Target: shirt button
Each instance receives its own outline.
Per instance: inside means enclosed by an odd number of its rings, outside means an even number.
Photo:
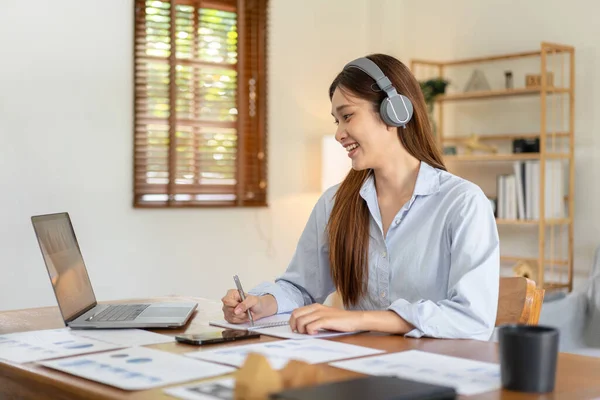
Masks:
[[[385,258],[387,255],[387,254],[384,250],[381,254],[381,256]]]
[[[381,297],[384,298],[386,297],[386,292],[384,291],[381,292]]]
[[[396,226],[400,224],[401,220],[402,219],[397,219],[396,221],[395,219],[395,224]]]

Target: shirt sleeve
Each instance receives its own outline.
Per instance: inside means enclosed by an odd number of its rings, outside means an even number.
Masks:
[[[329,203],[327,199],[331,196],[331,189],[319,199],[312,211],[301,235],[294,254],[285,272],[273,282],[263,282],[248,292],[258,296],[260,295],[271,294],[276,298],[279,313],[291,312],[296,308],[314,303],[323,303],[334,290],[334,286],[330,275],[328,243],[326,229]]]
[[[450,215],[449,225],[450,267],[447,299],[436,302],[429,300],[422,300],[412,303],[402,299],[395,300],[388,308],[416,327],[404,336],[419,337],[425,336],[443,338],[489,340],[493,332],[497,312],[499,289],[499,241],[496,223],[489,201],[482,192],[465,193],[465,198],[457,206],[457,211]]]

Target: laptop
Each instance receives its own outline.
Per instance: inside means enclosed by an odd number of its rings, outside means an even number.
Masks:
[[[111,305],[97,303],[88,274],[70,218],[68,213],[31,216],[33,226],[59,307],[66,326],[76,329],[129,328],[175,328],[185,325],[198,305],[193,302],[119,304]]]

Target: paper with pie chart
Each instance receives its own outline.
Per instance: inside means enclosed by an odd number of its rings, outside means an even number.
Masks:
[[[277,341],[235,346],[230,346],[208,350],[186,353],[186,356],[212,362],[241,367],[249,353],[255,353],[264,354],[273,369],[282,369],[292,359],[313,363],[319,363],[383,353],[383,351],[366,347],[320,339],[308,339],[304,340],[295,340]]]
[[[175,354],[144,347],[133,347],[120,350],[40,362],[41,365],[84,378],[126,390],[141,390],[188,381],[213,377],[234,372],[235,368],[192,359]]]
[[[7,334],[0,335],[0,358],[9,361],[17,363],[24,363],[56,358],[64,357],[101,351],[111,350],[123,347],[115,344],[100,341],[90,338],[77,336],[62,329],[55,330],[46,330]]]

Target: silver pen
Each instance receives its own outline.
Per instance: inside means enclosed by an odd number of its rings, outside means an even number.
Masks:
[[[237,275],[234,275],[233,278],[236,285],[239,293],[242,300],[243,301],[246,299],[245,294],[240,281]],[[247,309],[247,313],[250,320],[251,326],[254,326],[254,323],[253,318],[251,314],[250,309]]]

